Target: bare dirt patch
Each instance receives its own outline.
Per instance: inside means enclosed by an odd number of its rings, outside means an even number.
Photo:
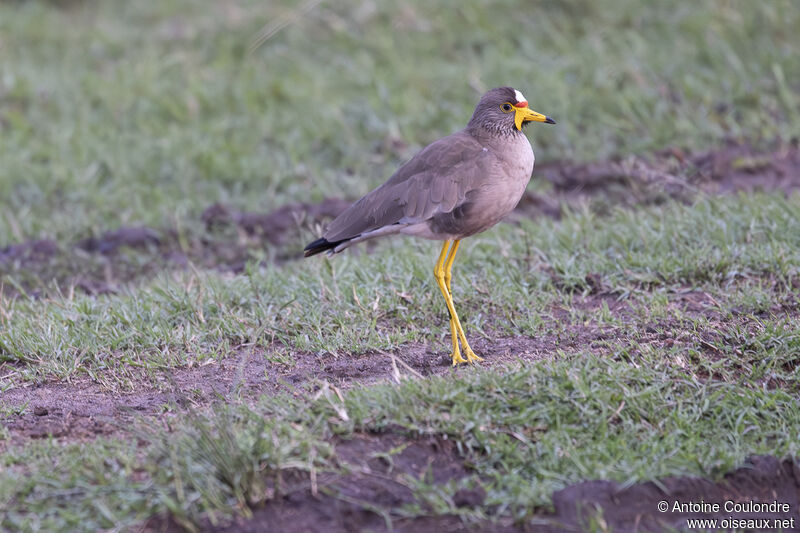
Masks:
[[[75,378],[67,382],[48,382],[37,384],[24,384],[3,393],[0,407],[19,412],[0,418],[9,437],[0,447],[23,444],[30,439],[53,437],[65,442],[90,439],[98,435],[125,434],[131,421],[138,416],[166,416],[190,407],[203,407],[218,401],[247,402],[261,395],[283,393],[302,395],[327,383],[341,389],[384,380],[399,380],[416,375],[423,376],[446,374],[461,371],[450,366],[448,354],[442,351],[448,343],[430,346],[413,342],[392,352],[371,352],[359,355],[301,352],[293,352],[290,363],[276,357],[279,347],[242,347],[235,356],[220,360],[210,360],[200,365],[166,370],[154,378],[143,376],[135,382],[133,391],[111,390],[88,378]],[[516,336],[488,340],[477,339],[473,344],[492,366],[517,360],[531,361],[551,356],[559,340],[547,337],[535,338]],[[571,338],[569,345],[579,341]]]
[[[787,520],[794,519],[794,527],[781,528],[782,531],[797,530],[800,526],[800,465],[792,460],[781,461],[771,456],[752,456],[744,466],[726,475],[718,483],[704,478],[680,477],[668,477],[655,482],[641,483],[626,487],[610,481],[587,481],[556,492],[553,496],[555,514],[549,518],[561,526],[556,528],[546,527],[533,531],[582,531],[592,516],[601,516],[610,529],[616,532],[688,530],[687,519]],[[726,511],[724,507],[726,501],[747,505],[751,502],[781,502],[789,505],[789,512],[755,512],[745,509]],[[675,501],[684,503],[693,502],[717,503],[721,508],[717,511],[673,511]],[[765,527],[760,523],[754,526],[738,528],[719,525],[718,530],[738,530],[779,531],[774,527]],[[659,512],[658,506],[664,500],[668,505],[668,512]]]
[[[460,518],[453,516],[398,518],[398,509],[415,501],[410,481],[424,479],[429,483],[440,485],[470,476],[469,470],[451,442],[434,439],[423,441],[414,441],[395,434],[380,435],[361,435],[354,439],[336,444],[337,459],[350,473],[343,475],[330,476],[319,478],[316,493],[307,488],[280,499],[271,501],[255,511],[252,518],[238,521],[221,530],[229,532],[256,532],[265,530],[323,532],[377,531],[385,530],[402,531],[438,530],[451,531],[463,528]],[[486,495],[480,488],[463,490],[457,497],[461,506],[482,504]]]
[[[208,207],[196,223],[183,230],[128,226],[108,231],[70,243],[60,243],[50,240],[36,240],[0,248],[0,291],[13,294],[23,291],[35,297],[56,282],[63,292],[77,290],[92,294],[112,293],[122,284],[151,277],[164,270],[185,269],[190,264],[200,268],[239,272],[243,271],[248,261],[258,260],[267,251],[271,260],[282,261],[300,256],[299,251],[286,248],[287,243],[298,243],[308,228],[333,218],[349,206],[349,202],[334,197],[317,204],[289,204],[269,213],[240,212],[218,204]]]

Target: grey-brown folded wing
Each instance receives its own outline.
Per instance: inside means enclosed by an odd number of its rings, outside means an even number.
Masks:
[[[385,183],[362,198],[331,223],[325,234],[325,239],[331,242],[345,240],[393,224],[412,224],[425,221],[440,213],[451,212],[464,202],[468,192],[478,188],[491,176],[492,167],[497,164],[496,159],[471,136],[463,131],[429,145],[403,166]]]

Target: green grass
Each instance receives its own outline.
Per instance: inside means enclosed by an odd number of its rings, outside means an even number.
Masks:
[[[792,2],[707,1],[684,5],[617,0],[562,2],[448,2],[444,6],[420,1],[400,5],[387,1],[322,3],[305,15],[297,3],[241,1],[221,3],[174,0],[153,5],[139,2],[71,2],[62,8],[47,2],[6,2],[0,5],[0,136],[0,245],[41,237],[70,240],[129,223],[181,229],[194,221],[200,210],[218,200],[251,210],[265,210],[296,200],[318,200],[327,195],[358,196],[387,178],[396,166],[425,144],[464,126],[481,91],[505,83],[522,89],[535,108],[557,118],[559,126],[530,128],[540,162],[558,158],[592,160],[674,146],[700,150],[732,138],[787,140],[800,129],[798,43],[794,35],[800,19]],[[250,54],[247,49],[261,30],[287,19],[291,22]]]

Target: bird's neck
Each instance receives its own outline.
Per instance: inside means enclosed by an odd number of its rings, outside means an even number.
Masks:
[[[501,159],[506,160],[515,165],[520,164],[526,168],[530,165],[531,168],[526,173],[528,178],[532,169],[533,161],[533,154],[532,147],[528,139],[523,132],[515,129],[513,131],[505,130],[497,131],[482,127],[474,129],[467,128],[467,133],[473,137],[480,145],[491,150],[495,155]]]
[[[500,138],[506,139],[519,137],[524,135],[520,130],[507,128],[492,124],[486,124],[472,119],[465,130],[479,142],[484,142]]]

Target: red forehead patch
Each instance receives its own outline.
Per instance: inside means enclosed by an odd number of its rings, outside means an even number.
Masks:
[[[528,106],[528,102],[526,101],[517,102],[515,105],[515,107],[524,108]]]

